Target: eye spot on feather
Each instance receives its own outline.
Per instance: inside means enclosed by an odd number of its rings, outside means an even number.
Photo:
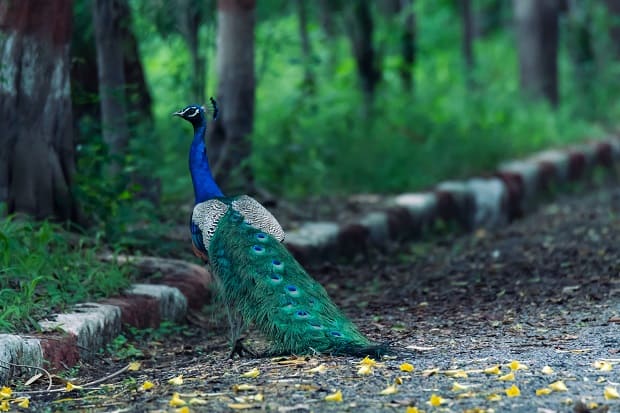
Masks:
[[[256,245],[252,246],[252,251],[257,254],[261,254],[265,252],[265,248],[259,245]]]
[[[270,279],[273,284],[277,284],[281,282],[283,277],[275,273],[270,275]]]
[[[275,259],[273,260],[272,261],[272,265],[274,269],[274,270],[278,271],[282,271],[282,270],[284,266],[282,262],[279,260]]]
[[[287,292],[290,296],[296,297],[300,295],[300,293],[297,287],[293,285],[287,285],[285,288]]]
[[[296,317],[300,319],[305,319],[309,317],[310,315],[307,311],[303,310],[298,310],[295,314]]]
[[[312,322],[308,324],[314,329],[319,330],[323,329],[323,326],[321,324],[317,323],[312,323]]]
[[[267,235],[261,232],[260,232],[255,235],[256,239],[261,242],[266,242],[268,238],[267,239]]]
[[[343,336],[342,333],[341,333],[337,331],[331,331],[330,334],[331,336],[336,337],[341,337]]]

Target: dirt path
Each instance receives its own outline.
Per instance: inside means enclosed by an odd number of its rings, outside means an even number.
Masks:
[[[208,319],[202,328],[172,330],[164,337],[150,337],[135,344],[143,353],[141,370],[124,374],[90,390],[33,397],[31,404],[38,411],[88,409],[95,411],[175,411],[168,405],[175,391],[186,402],[194,399],[189,411],[202,412],[245,410],[261,410],[281,412],[354,412],[405,411],[409,405],[427,412],[620,412],[620,400],[604,398],[605,388],[620,390],[620,188],[578,198],[567,198],[497,232],[480,231],[475,234],[404,246],[396,256],[378,256],[351,266],[326,265],[311,271],[326,287],[335,300],[372,338],[395,342],[411,352],[372,366],[370,375],[358,375],[360,359],[317,357],[283,360],[227,360],[226,332]],[[76,384],[100,377],[124,366],[128,361],[106,358],[82,367],[77,373]],[[498,380],[512,371],[508,364],[515,359],[528,368],[514,371],[514,380]],[[536,391],[561,380],[562,384],[549,394],[536,396]],[[342,402],[325,401],[325,396],[341,390]],[[397,380],[396,393],[384,395],[379,394]],[[440,396],[444,402],[436,407],[429,405],[432,395]],[[145,392],[138,388],[148,379],[156,386]],[[416,367],[411,373],[399,370],[404,361]],[[256,367],[260,374],[255,378],[240,376]],[[183,384],[168,384],[169,379],[183,374]],[[484,373],[484,369],[500,366],[499,374]],[[262,344],[250,336],[249,344],[260,348]],[[510,398],[505,390],[511,389],[521,394]],[[575,407],[581,399],[589,408]],[[324,373],[311,371],[323,364]],[[542,373],[546,365],[552,368],[551,374]]]

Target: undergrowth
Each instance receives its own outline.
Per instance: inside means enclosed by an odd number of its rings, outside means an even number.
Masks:
[[[85,244],[78,236],[70,236],[61,226],[47,222],[35,223],[7,218],[0,220],[0,310],[0,332],[17,332],[32,331],[38,328],[38,321],[51,314],[67,309],[70,305],[111,295],[127,287],[132,277],[130,266],[120,266],[116,264],[103,262],[97,258],[100,248]]]

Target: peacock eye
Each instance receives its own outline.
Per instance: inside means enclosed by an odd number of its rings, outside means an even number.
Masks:
[[[342,337],[342,333],[335,331],[331,331],[330,334],[334,337]]]

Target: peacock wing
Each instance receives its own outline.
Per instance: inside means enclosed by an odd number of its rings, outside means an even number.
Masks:
[[[275,217],[263,206],[255,199],[247,195],[242,195],[232,199],[232,207],[237,211],[242,214],[244,218],[248,223],[272,236],[281,243],[285,237],[285,232]]]

